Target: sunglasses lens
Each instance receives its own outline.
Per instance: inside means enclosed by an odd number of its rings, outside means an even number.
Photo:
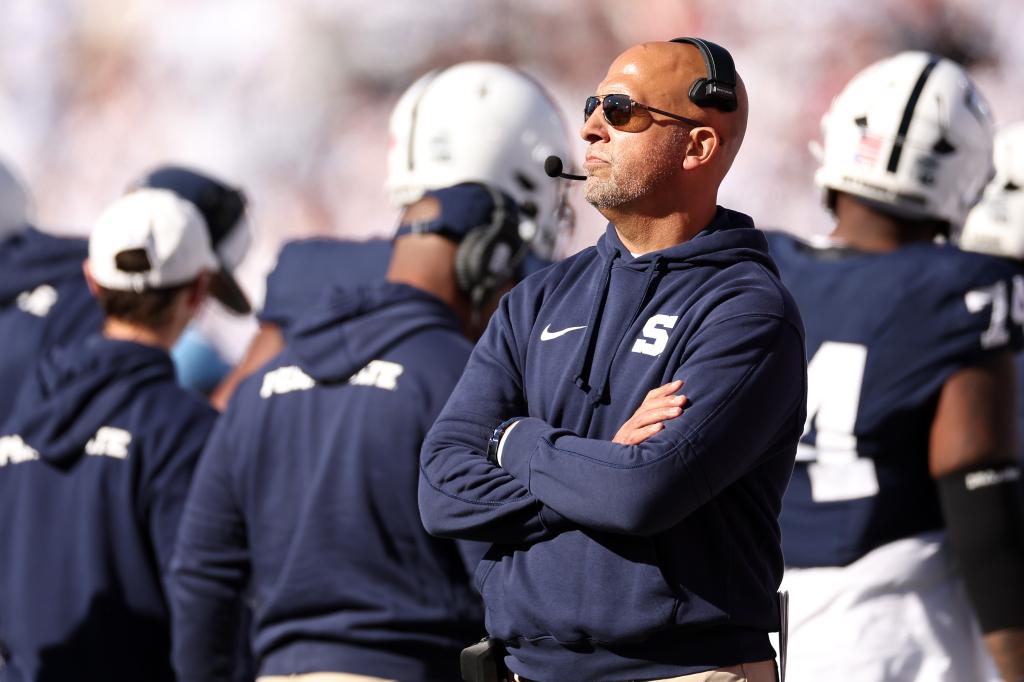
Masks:
[[[597,96],[592,96],[587,98],[584,109],[584,123],[588,120],[600,104],[600,100]]]
[[[614,94],[605,96],[602,103],[604,116],[610,125],[615,126],[624,126],[629,122],[632,116],[632,106],[630,98],[624,95]]]

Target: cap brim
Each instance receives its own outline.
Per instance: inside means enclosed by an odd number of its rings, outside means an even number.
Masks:
[[[232,275],[227,270],[222,269],[211,278],[210,293],[219,301],[232,311],[239,314],[248,314],[252,312],[251,306],[246,296]]]

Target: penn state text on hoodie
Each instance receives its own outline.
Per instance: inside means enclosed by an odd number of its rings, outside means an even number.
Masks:
[[[747,216],[720,208],[710,226],[691,241],[632,258],[611,224],[597,245],[524,281],[505,298],[476,347],[461,380],[427,438],[421,456],[420,510],[428,531],[440,535],[493,542],[474,576],[485,600],[487,632],[506,643],[509,668],[524,677],[541,680],[612,680],[665,678],[774,657],[767,633],[780,625],[776,591],[783,570],[778,517],[804,419],[806,374],[802,325],[792,299],[780,283],[765,240]],[[678,378],[689,401],[683,413],[642,444],[626,447],[609,441],[652,389]],[[499,421],[524,417],[507,435],[500,468],[485,459],[487,440]]]
[[[18,387],[44,351],[55,346],[76,342],[100,330],[103,322],[101,310],[89,292],[82,271],[82,264],[87,256],[87,241],[83,239],[63,238],[46,234],[27,226],[0,241],[0,336],[4,341],[4,350],[0,362],[0,423],[11,413]]]
[[[74,346],[57,348],[45,355],[26,381],[13,413],[0,432],[0,643],[6,664],[0,668],[0,681],[52,680],[159,681],[173,679],[170,656],[170,620],[163,581],[170,559],[180,514],[201,448],[216,418],[215,410],[177,385],[169,355],[158,348],[93,336]]]
[[[176,636],[174,658],[181,681],[225,680],[232,666],[231,607],[247,588],[254,604],[254,648],[260,675],[283,675],[321,671],[346,672],[406,681],[458,679],[458,651],[483,635],[482,608],[456,543],[431,537],[420,524],[416,498],[419,450],[426,433],[458,379],[472,348],[453,312],[439,299],[406,285],[384,283],[350,291],[334,290],[288,334],[284,351],[241,385],[205,449],[185,513],[173,570]]]

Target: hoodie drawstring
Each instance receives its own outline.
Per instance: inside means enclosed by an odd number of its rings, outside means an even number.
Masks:
[[[646,280],[642,294],[637,303],[614,348],[618,349],[626,335],[643,308],[647,300],[658,271],[658,267],[662,259],[662,255],[655,255],[648,266],[646,273]],[[601,377],[596,389],[589,395],[590,403],[594,405],[598,404],[605,396],[611,371],[611,358],[601,372]]]
[[[584,373],[592,357],[594,350],[593,345],[596,338],[596,331],[609,286],[611,271],[614,261],[619,255],[617,251],[610,254],[605,261],[603,274],[592,307],[586,328],[578,365],[573,378],[573,384],[586,393],[589,389]]]
[[[612,267],[619,254],[615,252],[607,258],[603,275],[592,308],[586,330],[579,362],[573,378],[573,383],[581,390],[588,394],[591,405],[597,405],[605,396],[611,372],[611,359],[600,371],[600,378],[595,388],[591,388],[588,382],[589,376],[584,376],[593,360],[601,314],[608,292]],[[659,266],[664,257],[660,255],[654,255],[646,270],[646,281],[642,293],[637,302],[631,317],[622,330],[621,335],[614,348],[618,348],[647,301],[659,270]]]

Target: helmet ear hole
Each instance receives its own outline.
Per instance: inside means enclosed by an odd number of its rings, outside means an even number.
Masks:
[[[956,147],[943,136],[937,141],[933,147],[933,151],[938,154],[943,155],[954,153],[956,151]]]

